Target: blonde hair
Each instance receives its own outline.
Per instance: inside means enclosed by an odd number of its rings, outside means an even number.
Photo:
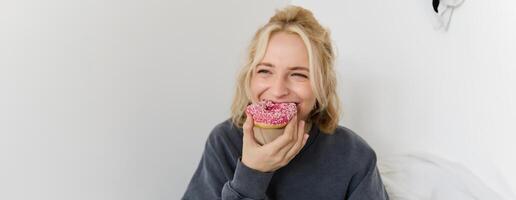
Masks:
[[[278,32],[285,32],[299,35],[307,47],[309,63],[309,70],[310,82],[316,101],[316,106],[311,112],[308,120],[319,127],[321,131],[328,134],[332,134],[338,125],[340,114],[340,101],[337,94],[337,86],[336,75],[334,69],[334,54],[328,30],[321,26],[310,11],[298,6],[289,6],[281,10],[278,10],[274,16],[270,18],[269,22],[257,30],[248,48],[247,61],[242,68],[237,78],[236,90],[231,109],[231,118],[233,123],[238,127],[242,127],[246,117],[245,112],[246,107],[251,103],[251,93],[250,87],[252,72],[257,65],[263,58],[271,35]]]

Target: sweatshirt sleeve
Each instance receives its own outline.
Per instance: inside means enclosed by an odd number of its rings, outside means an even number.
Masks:
[[[368,163],[368,165],[363,171],[356,174],[357,179],[356,180],[357,184],[354,189],[350,192],[349,196],[349,200],[389,200],[389,197],[382,182],[380,174],[378,169],[376,165],[376,156],[373,152],[373,156]]]
[[[215,129],[208,139],[200,162],[182,198],[184,200],[200,200],[211,199],[234,200],[257,200],[266,198],[266,190],[274,173],[265,173],[257,171],[247,167],[240,161],[240,157],[235,159],[231,157],[232,153],[227,150],[235,148],[228,148],[229,140],[225,140],[221,135],[222,133],[218,133]],[[240,151],[238,155],[242,155]]]
[[[235,173],[233,180],[225,183],[222,192],[222,199],[226,200],[241,199],[251,199],[255,200],[261,199],[265,199],[266,195],[265,194],[268,186],[272,177],[273,173],[263,173],[249,168],[239,161],[236,168]]]

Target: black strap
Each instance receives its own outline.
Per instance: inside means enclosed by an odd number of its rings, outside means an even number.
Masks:
[[[434,11],[437,13],[438,13],[438,8],[440,1],[441,0],[433,0],[432,4],[433,6]]]

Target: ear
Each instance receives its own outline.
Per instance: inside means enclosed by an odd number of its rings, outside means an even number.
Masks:
[[[441,0],[433,0],[432,4],[433,6],[434,11],[437,13],[438,13],[438,8],[440,1]]]

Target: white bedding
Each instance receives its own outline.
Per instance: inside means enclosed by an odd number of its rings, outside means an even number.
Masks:
[[[378,166],[387,190],[392,200],[505,200],[514,199],[513,194],[502,194],[498,193],[483,182],[473,173],[466,167],[458,163],[451,162],[442,158],[428,154],[418,154],[416,155],[400,155],[384,157],[378,160]]]

